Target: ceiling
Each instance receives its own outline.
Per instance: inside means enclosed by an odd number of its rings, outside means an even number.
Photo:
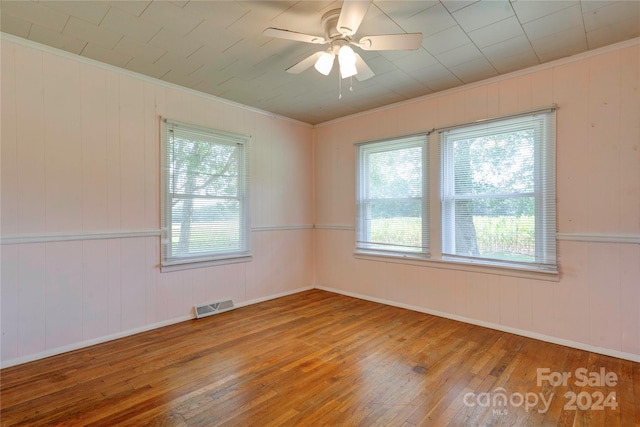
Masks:
[[[487,1],[390,1],[374,0],[354,39],[365,35],[422,32],[422,47],[414,51],[359,52],[377,76],[362,82],[353,79],[351,92],[348,79],[342,80],[342,98],[338,100],[339,82],[336,66],[329,76],[323,76],[312,67],[299,74],[285,73],[288,68],[324,46],[266,37],[261,32],[269,26],[322,36],[321,18],[324,13],[341,6],[341,1],[157,1],[142,0],[132,1],[2,1],[0,5],[1,31],[152,77],[308,123],[314,124],[477,81],[640,36],[640,1],[491,0]]]

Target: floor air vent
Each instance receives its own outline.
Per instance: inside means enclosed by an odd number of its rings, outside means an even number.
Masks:
[[[216,302],[208,304],[196,305],[195,310],[196,318],[200,318],[223,312],[228,311],[235,308],[232,300],[224,300],[222,301]]]

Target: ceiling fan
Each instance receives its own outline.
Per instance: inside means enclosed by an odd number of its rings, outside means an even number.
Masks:
[[[327,50],[316,52],[287,69],[289,73],[297,74],[314,65],[319,72],[325,75],[329,75],[337,55],[342,79],[354,76],[360,81],[368,79],[375,75],[359,54],[350,47],[355,46],[366,51],[403,50],[414,50],[420,48],[422,41],[422,33],[379,35],[364,36],[356,42],[353,38],[363,20],[372,0],[344,0],[342,8],[331,10],[323,15],[321,22],[324,32],[324,37],[312,35],[271,27],[264,30],[263,34],[271,37],[329,46]]]

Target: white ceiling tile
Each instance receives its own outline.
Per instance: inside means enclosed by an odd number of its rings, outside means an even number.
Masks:
[[[135,16],[116,8],[112,7],[102,21],[100,27],[122,34],[143,42],[148,42],[162,28],[157,24],[143,20]]]
[[[152,22],[183,36],[190,32],[203,21],[203,17],[191,14],[185,11],[180,7],[168,2],[161,2],[155,1],[148,6],[140,16],[141,19]]]
[[[98,26],[78,18],[71,16],[63,31],[63,34],[83,40],[93,44],[97,44],[107,49],[112,49],[122,37],[123,35]]]
[[[618,22],[586,33],[589,49],[594,49],[633,38],[640,37],[640,25],[638,17],[632,16],[625,21]]]
[[[30,28],[31,28],[32,23],[17,17],[3,13],[0,16],[0,28],[3,32],[24,38],[28,38]]]
[[[322,13],[315,9],[314,2],[303,2],[298,3],[287,9],[269,21],[269,25],[278,28],[323,36],[323,29],[321,23]]]
[[[202,80],[197,76],[189,75],[172,70],[162,76],[162,80],[179,85],[185,87],[191,88],[199,84]]]
[[[452,13],[463,8],[464,8],[477,2],[477,0],[442,0],[441,3]]]
[[[456,66],[450,67],[451,72],[457,76],[461,80],[465,83],[469,83],[489,78],[498,75],[497,71],[487,59],[483,57],[480,57]]]
[[[532,48],[512,55],[504,56],[497,56],[493,58],[489,58],[489,60],[495,69],[501,74],[503,74],[533,66],[538,65],[540,62]]]
[[[532,49],[531,44],[527,37],[523,35],[517,36],[499,43],[481,48],[482,53],[492,62],[501,57],[507,57],[514,54],[531,51]]]
[[[70,36],[53,31],[51,29],[37,25],[33,25],[29,33],[29,39],[39,43],[41,43],[79,55],[87,43],[83,40],[78,39]]]
[[[142,43],[127,36],[123,36],[113,49],[125,55],[140,59],[141,61],[154,62],[164,54],[165,50]]]
[[[579,6],[580,2],[576,0],[521,0],[519,1],[512,2],[512,6],[519,20],[523,24],[557,12],[563,9],[574,6]],[[582,2],[586,4],[591,2]]]
[[[372,7],[376,7],[397,22],[404,21],[429,8],[437,5],[441,5],[439,1],[434,0],[414,1],[394,0],[390,1],[386,0],[378,1],[372,4]]]
[[[514,12],[508,0],[483,0],[470,5],[452,13],[452,16],[465,31],[469,32],[502,20],[514,15]]]
[[[243,38],[240,36],[226,31],[218,25],[211,21],[206,19],[187,35],[186,38],[192,40],[196,40],[219,52],[223,52],[231,46],[239,42]]]
[[[578,26],[583,26],[583,19],[580,6],[579,4],[559,11],[527,23],[522,26],[529,39],[533,40],[542,38]]]
[[[190,60],[179,54],[171,52],[167,52],[154,62],[154,63],[162,68],[166,68],[171,70],[175,73],[181,73],[186,75],[190,74],[205,65],[205,62]]]
[[[436,59],[441,63],[448,68],[468,62],[482,57],[482,53],[480,51],[472,42],[468,44],[436,55]]]
[[[84,20],[94,24],[98,25],[105,16],[109,8],[107,3],[100,1],[60,1],[48,0],[43,2],[43,5],[47,7]]]
[[[177,6],[182,8],[187,4],[189,3],[189,0],[170,0],[171,3]]]
[[[629,20],[631,18],[635,18],[637,21],[640,20],[640,1],[626,2],[616,2],[600,8],[592,10],[583,14],[585,28],[587,32],[606,26]]]
[[[11,15],[58,32],[62,31],[69,17],[68,13],[63,13],[46,7],[35,1],[8,1],[4,0],[1,2],[2,10],[2,14]]]
[[[134,58],[126,64],[124,68],[141,74],[156,78],[160,78],[161,77],[171,70],[167,69],[169,68],[162,67],[156,64],[143,60],[139,58]]]
[[[430,54],[424,50],[419,50],[411,53],[413,53],[412,55],[406,56],[393,62],[393,64],[403,71],[408,72],[419,70],[432,65],[438,63],[438,60]]]
[[[111,6],[115,7],[129,14],[137,17],[141,15],[144,10],[148,7],[152,0],[114,0],[106,2]]]
[[[465,32],[460,27],[456,26],[447,29],[423,39],[422,45],[434,56],[452,49],[471,43],[471,41]]]
[[[530,41],[540,61],[545,62],[582,52],[587,50],[586,36],[582,26],[576,26],[547,36],[540,39]]]
[[[589,0],[587,1],[582,1],[581,4],[582,9],[583,13],[584,13],[603,7],[611,4],[613,0]],[[629,0],[632,2],[636,2],[636,0]]]
[[[149,44],[158,48],[167,50],[186,57],[190,55],[200,48],[204,44],[200,41],[186,38],[167,29],[162,28],[149,42]]]
[[[469,36],[474,43],[480,48],[492,45],[516,37],[524,35],[524,32],[519,22],[515,16],[513,16],[503,20],[468,33]]]
[[[132,58],[128,56],[110,49],[106,49],[95,43],[89,42],[82,51],[81,55],[88,58],[119,67],[124,67]]]
[[[195,16],[199,16],[209,20],[212,24],[221,28],[226,28],[239,19],[250,10],[247,5],[236,1],[191,1],[184,6],[183,10]]]
[[[399,22],[403,29],[408,32],[421,32],[425,38],[431,35],[435,34],[452,27],[457,26],[457,24],[449,12],[442,4],[439,4],[422,11],[406,19]]]

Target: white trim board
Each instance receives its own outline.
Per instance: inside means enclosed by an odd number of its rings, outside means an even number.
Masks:
[[[600,233],[557,233],[557,240],[564,241],[573,241],[595,243],[611,243],[634,244],[640,244],[640,235],[634,234],[622,234]]]
[[[479,326],[517,335],[542,341],[586,351],[640,363],[640,355],[591,345],[530,331],[497,324],[438,311],[384,299],[369,296],[324,286],[316,286],[317,289],[378,303],[410,310]]]
[[[9,236],[2,236],[0,239],[0,244],[5,245],[36,243],[43,243],[69,241],[112,239],[129,238],[152,237],[161,235],[161,230],[134,230],[130,231],[112,231],[69,233],[54,233],[28,234]]]
[[[37,353],[0,362],[0,369],[18,365],[84,348],[118,339],[182,322],[196,319],[194,312],[189,315],[179,317],[133,329],[112,334],[101,337],[83,341],[65,346],[50,349]],[[235,304],[235,308],[243,307],[270,300],[302,292],[313,289],[313,285],[279,293],[245,301]]]

